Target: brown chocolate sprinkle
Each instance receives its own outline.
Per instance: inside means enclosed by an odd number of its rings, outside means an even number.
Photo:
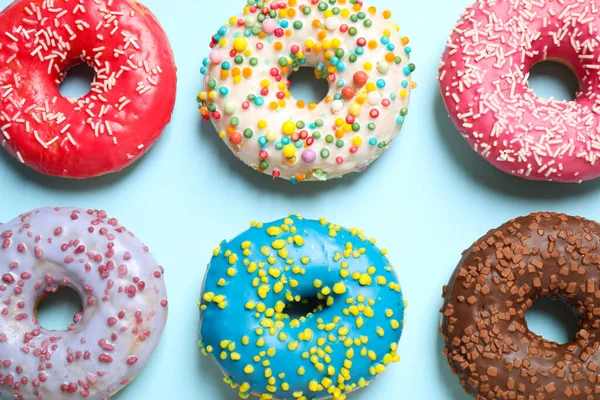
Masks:
[[[452,369],[467,393],[479,400],[496,399],[535,400],[600,400],[600,380],[598,374],[600,339],[600,226],[597,222],[555,213],[536,213],[525,217],[517,218],[488,233],[465,252],[444,292],[443,319],[440,329],[445,341],[445,354]],[[573,342],[562,345],[547,340],[528,330],[524,315],[536,300],[546,295],[564,302],[578,315],[578,332]]]

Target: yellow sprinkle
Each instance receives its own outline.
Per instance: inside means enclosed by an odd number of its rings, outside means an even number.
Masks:
[[[359,283],[363,286],[367,286],[371,285],[372,281],[371,276],[370,276],[367,274],[364,273],[360,275]]]
[[[268,271],[269,275],[270,275],[274,278],[279,278],[281,274],[281,271],[279,269],[275,268],[269,268]]]
[[[272,226],[267,229],[267,233],[270,236],[274,237],[279,235],[282,233],[282,229],[278,227],[274,226]]]
[[[235,268],[231,267],[227,269],[227,274],[229,277],[233,277],[237,274],[237,270]]]
[[[287,249],[285,248],[283,248],[278,251],[278,256],[283,259],[287,259],[289,257],[289,253]]]
[[[216,295],[218,296],[214,296],[213,301],[213,302],[218,304],[224,302],[225,300],[225,296],[221,295]]]
[[[296,149],[295,145],[291,144],[290,144],[283,146],[283,153],[285,157],[290,158],[294,157],[296,153]]]
[[[282,132],[286,135],[292,135],[296,130],[296,125],[293,121],[289,120],[285,122],[284,122],[282,126]]]
[[[284,286],[282,282],[280,281],[279,281],[275,283],[273,287],[275,293],[281,293],[281,291],[283,291]]]
[[[244,51],[247,47],[248,42],[247,41],[244,36],[238,36],[234,41],[234,47],[236,51],[240,52]]]
[[[204,294],[203,299],[207,302],[212,302],[215,296],[215,294],[211,292],[208,292]]]
[[[259,287],[258,292],[259,297],[263,298],[262,299],[266,298],[270,290],[270,287],[265,285]]]
[[[342,282],[338,282],[340,283],[336,283],[333,288],[334,293],[335,293],[339,295],[343,294],[346,292],[346,288],[344,283]]]
[[[279,239],[274,241],[273,241],[271,245],[274,249],[278,250],[284,248],[286,244],[285,240],[281,239]]]
[[[304,244],[304,239],[299,235],[295,235],[293,238],[294,243],[298,246],[303,246]]]
[[[362,317],[358,317],[356,320],[356,327],[360,329],[364,324],[364,321]]]
[[[252,374],[254,371],[254,367],[251,365],[246,365],[245,369],[244,367],[244,372],[247,374]]]

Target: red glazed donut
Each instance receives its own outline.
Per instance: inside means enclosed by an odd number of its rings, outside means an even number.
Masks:
[[[155,142],[170,119],[174,106],[176,87],[176,73],[173,54],[166,36],[158,22],[148,9],[132,0],[18,0],[0,13],[0,136],[2,145],[21,162],[36,170],[49,175],[74,178],[87,178],[121,170],[143,155]],[[78,99],[62,97],[58,89],[68,69],[80,63],[86,63],[94,69],[95,77],[91,91]]]

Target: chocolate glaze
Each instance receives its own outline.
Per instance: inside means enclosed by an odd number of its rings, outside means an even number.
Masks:
[[[537,213],[510,221],[485,235],[465,252],[444,292],[443,318],[441,328],[445,343],[445,354],[452,369],[458,376],[465,391],[478,399],[552,400],[556,399],[589,400],[600,399],[600,381],[598,377],[600,309],[600,224],[582,218],[552,213]],[[575,340],[566,344],[559,344],[544,339],[529,330],[525,318],[526,311],[542,296],[549,296],[565,302],[578,315],[578,330]]]

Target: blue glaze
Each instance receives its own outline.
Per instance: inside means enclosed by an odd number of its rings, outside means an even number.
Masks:
[[[384,364],[397,361],[396,348],[402,333],[405,306],[396,274],[384,254],[357,230],[347,230],[329,223],[292,217],[250,229],[229,242],[222,242],[211,260],[202,291],[200,318],[200,345],[205,353],[211,353],[220,367],[230,378],[233,388],[240,384],[240,396],[247,397],[250,392],[262,394],[262,399],[295,399],[294,393],[303,392],[301,399],[345,398],[345,393],[366,385],[385,369]],[[277,317],[268,318],[262,313],[246,308],[249,301],[253,306],[263,302],[268,312],[279,306],[279,310],[297,295],[305,299],[318,297],[326,301],[330,290],[333,303],[294,322],[287,314],[279,314],[281,326],[271,332],[260,325],[270,326]],[[354,350],[350,372],[351,377],[341,389],[337,388],[338,376],[344,365],[349,349]],[[312,350],[331,350],[329,364],[322,358],[317,359],[324,367],[323,372],[302,354]],[[256,285],[270,288],[263,300]],[[324,331],[324,324],[330,323],[340,318],[330,332]],[[252,358],[261,352],[272,352],[257,362]],[[268,368],[275,379],[270,385],[264,373]],[[320,383],[327,383],[326,377],[332,378],[333,384],[329,391]],[[224,296],[219,300],[228,304],[223,309],[217,305],[215,296]],[[353,315],[362,305],[372,310],[372,317],[369,310]],[[344,342],[347,338],[356,339],[348,348]],[[299,344],[293,352],[288,347],[293,341]],[[334,294],[334,287],[340,293],[340,283],[346,290],[341,294]],[[293,242],[297,235],[302,236],[303,244]],[[284,228],[278,236],[271,236],[279,227]],[[244,345],[242,339],[245,335],[249,338],[249,345]],[[297,373],[300,366],[305,368],[304,376]],[[363,322],[361,328],[356,327],[360,316]],[[332,377],[327,374],[330,366],[334,368]],[[347,244],[354,250],[344,254]],[[364,303],[358,303],[359,295],[364,296]],[[343,270],[348,270],[348,277],[342,278]],[[264,276],[264,282],[259,282],[258,273]],[[283,252],[274,248],[285,244]],[[253,268],[253,262],[257,263],[256,271],[249,273]],[[316,279],[322,282],[318,289],[315,284]],[[264,360],[270,361],[268,366],[261,365]],[[253,373],[245,372],[250,364]],[[285,282],[278,289],[276,282]],[[309,330],[313,335],[302,335]],[[329,236],[335,230],[336,237]],[[363,285],[357,279],[360,275]],[[245,257],[243,247],[247,248]]]

